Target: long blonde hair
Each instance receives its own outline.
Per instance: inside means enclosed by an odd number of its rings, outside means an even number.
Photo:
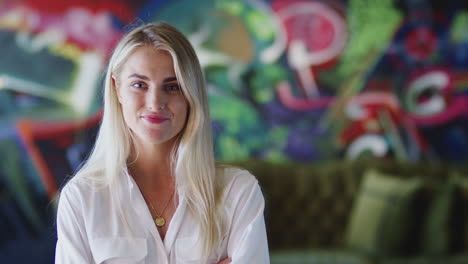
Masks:
[[[205,83],[202,70],[195,52],[193,48],[183,34],[168,24],[163,22],[156,24],[149,24],[138,27],[127,34],[117,45],[110,60],[105,78],[103,119],[94,148],[87,160],[75,176],[84,178],[98,184],[105,185],[111,184],[126,165],[132,146],[132,138],[131,133],[124,121],[121,106],[118,100],[116,90],[112,81],[112,76],[118,76],[128,56],[139,47],[151,45],[155,48],[169,52],[173,59],[175,74],[184,95],[189,105],[189,113],[185,127],[172,154],[172,169],[178,189],[183,189],[188,206],[198,221],[202,231],[200,235],[205,255],[211,254],[220,241],[224,231],[224,222],[220,207],[221,189],[220,180],[215,177],[215,164],[212,141],[211,125]]]

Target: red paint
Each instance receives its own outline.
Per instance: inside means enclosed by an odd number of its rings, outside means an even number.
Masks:
[[[44,140],[49,140],[54,138],[58,138],[64,135],[74,135],[78,132],[93,127],[98,126],[101,121],[102,117],[102,110],[93,115],[88,117],[84,120],[55,121],[47,121],[43,120],[39,121],[29,120],[20,120],[19,122],[23,123],[27,123],[31,130],[31,135],[33,139],[37,141]]]
[[[147,1],[143,0],[69,0],[65,1],[61,0],[26,0],[24,4],[33,9],[45,13],[52,13],[59,14],[64,12],[71,8],[76,8],[78,7],[85,8],[95,13],[102,12],[109,12],[111,13],[125,22],[131,22],[134,18],[137,12],[143,5]]]
[[[79,132],[98,125],[102,118],[102,111],[100,111],[95,114],[82,121],[38,121],[23,119],[17,121],[16,126],[19,136],[27,152],[31,158],[33,163],[39,174],[47,192],[49,198],[53,200],[58,190],[58,187],[51,169],[44,156],[47,153],[42,153],[37,143],[42,140],[53,140],[58,147],[67,148],[73,143],[73,137]]]
[[[427,27],[418,27],[409,32],[404,41],[405,47],[409,55],[413,57],[417,60],[428,60],[432,54],[436,51],[437,45],[437,37],[435,32],[431,28]]]

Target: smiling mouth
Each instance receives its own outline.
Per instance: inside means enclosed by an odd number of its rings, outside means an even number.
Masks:
[[[145,116],[141,116],[141,118],[148,122],[152,124],[160,124],[170,119],[168,118],[163,116],[159,116],[143,115]]]

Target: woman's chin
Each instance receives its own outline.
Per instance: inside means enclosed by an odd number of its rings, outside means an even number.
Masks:
[[[165,145],[173,143],[174,141],[172,137],[168,137],[163,135],[154,136],[156,135],[152,135],[147,137],[144,143],[154,145],[156,146],[161,145]]]

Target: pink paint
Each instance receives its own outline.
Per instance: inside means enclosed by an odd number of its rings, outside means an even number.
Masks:
[[[123,33],[113,26],[111,14],[103,11],[97,13],[82,7],[72,7],[59,14],[35,10],[21,5],[11,9],[7,12],[16,12],[22,17],[19,26],[22,30],[26,30],[35,35],[50,31],[60,32],[66,42],[76,44],[82,50],[96,50],[106,55],[110,53],[117,42],[121,37]]]
[[[287,53],[289,65],[293,68],[298,77],[299,83],[306,97],[311,98],[316,98],[320,95],[318,91],[319,87],[316,82],[315,77],[315,71],[327,68],[334,64],[340,54],[341,54],[346,43],[347,30],[344,18],[343,13],[330,4],[332,1],[325,2],[319,1],[276,1],[271,5],[284,30],[287,43]]]
[[[112,50],[112,49],[120,38],[122,34],[113,27],[110,14],[102,12],[95,14],[88,10],[83,8],[75,8],[69,10],[64,16],[64,20],[65,24],[63,29],[67,34],[68,40],[79,45],[83,48],[95,48],[103,52],[107,53]],[[81,21],[78,23],[75,21]],[[95,40],[99,39],[99,41]]]
[[[449,122],[458,117],[464,116],[468,117],[468,97],[462,96],[464,97],[458,97],[453,99],[453,101],[448,103],[448,106],[445,111],[433,115],[425,116],[415,115],[410,113],[406,113],[406,116],[417,125],[422,126],[435,126],[444,124]]]
[[[278,96],[280,101],[287,107],[294,110],[299,110],[303,111],[306,110],[321,109],[326,108],[335,101],[334,97],[329,97],[307,98],[299,98],[293,95],[291,91],[291,88],[288,82],[285,81],[278,84],[277,91]]]

